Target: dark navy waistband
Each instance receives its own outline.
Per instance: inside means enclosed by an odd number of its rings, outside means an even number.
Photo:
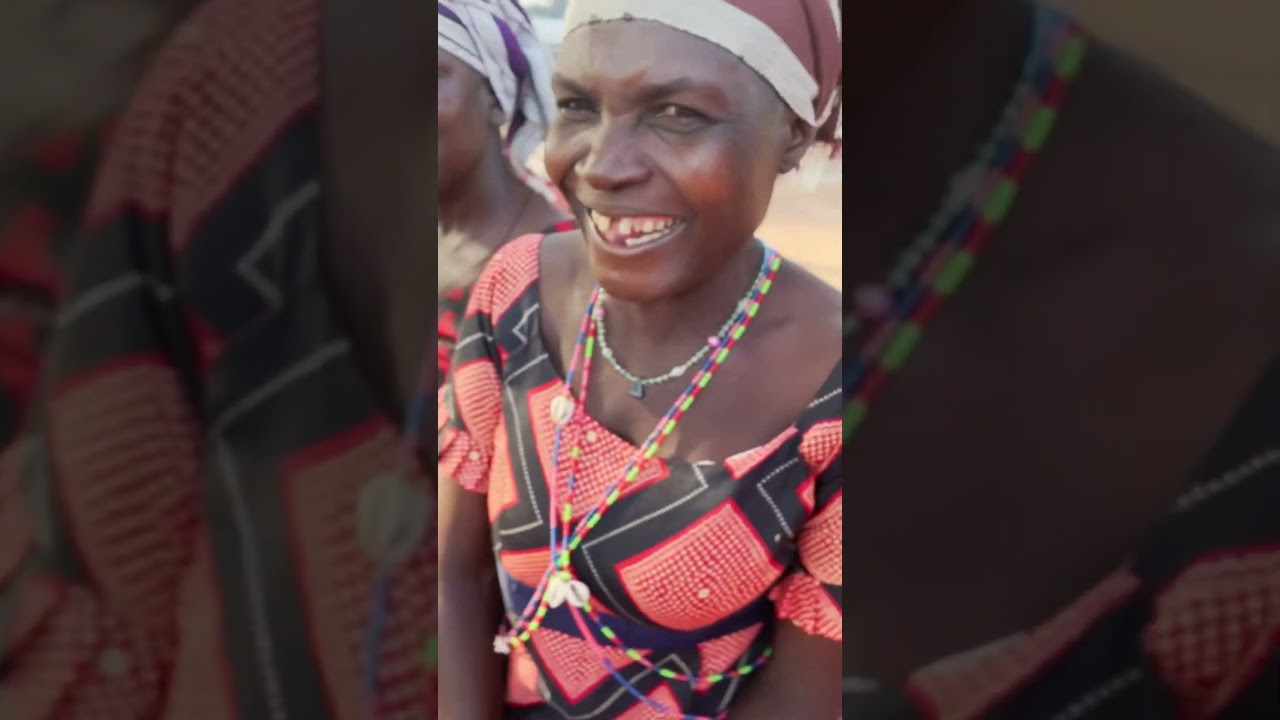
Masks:
[[[691,649],[702,643],[745,629],[755,624],[767,622],[771,615],[772,604],[764,597],[739,611],[709,626],[689,631],[674,630],[635,622],[617,615],[608,615],[605,622],[623,645],[640,651],[671,652]],[[499,570],[505,589],[504,596],[510,613],[520,613],[533,597],[535,589],[516,580],[504,571]],[[572,636],[580,636],[581,632],[566,604],[548,611],[540,625]],[[607,646],[612,644],[589,619],[585,619],[586,626],[594,635],[597,642]]]

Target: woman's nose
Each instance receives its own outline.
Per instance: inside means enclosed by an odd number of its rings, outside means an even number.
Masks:
[[[595,133],[588,153],[579,163],[578,171],[583,180],[593,189],[599,191],[611,191],[630,185],[643,183],[651,172],[639,148],[633,131],[617,124],[602,123]]]

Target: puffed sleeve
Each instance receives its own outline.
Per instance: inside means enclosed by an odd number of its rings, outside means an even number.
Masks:
[[[822,636],[837,642],[842,641],[842,534],[843,528],[840,423],[836,421],[810,428],[801,448],[821,447],[820,460],[810,460],[814,453],[806,452],[807,460],[814,471],[813,482],[814,511],[797,536],[797,561],[771,593],[777,618],[790,622],[809,634]]]

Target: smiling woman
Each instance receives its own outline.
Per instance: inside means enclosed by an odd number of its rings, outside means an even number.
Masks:
[[[840,296],[755,237],[779,177],[793,169],[814,143],[838,143],[840,57],[839,16],[829,0],[739,0],[690,4],[649,0],[579,0],[570,4],[553,79],[557,108],[545,149],[546,170],[571,207],[582,229],[520,238],[498,251],[474,286],[439,409],[440,492],[441,717],[449,720],[595,718],[835,718],[840,701],[842,476],[840,461]]]

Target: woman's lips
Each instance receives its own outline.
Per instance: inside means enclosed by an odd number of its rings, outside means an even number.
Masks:
[[[609,216],[594,210],[588,212],[589,218],[598,235],[608,244],[628,248],[637,248],[660,240],[674,233],[683,225],[683,221],[676,216],[647,215]]]

